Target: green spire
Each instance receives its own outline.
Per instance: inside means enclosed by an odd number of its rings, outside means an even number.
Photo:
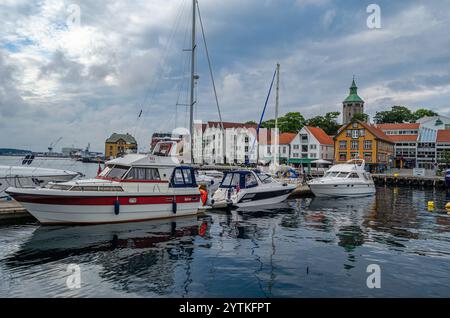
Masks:
[[[352,85],[351,85],[350,89],[350,93],[348,97],[344,100],[344,104],[346,102],[355,102],[364,103],[364,102],[358,95],[357,91],[358,87],[356,86],[355,77],[353,77]]]

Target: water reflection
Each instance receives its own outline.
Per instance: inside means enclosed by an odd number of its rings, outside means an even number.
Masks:
[[[123,224],[76,227],[40,227],[36,225],[16,226],[5,226],[0,237],[0,244],[8,246],[7,250],[0,251],[0,295],[33,296],[137,296],[156,297],[160,296],[193,297],[305,297],[356,296],[420,296],[426,293],[437,295],[450,290],[450,274],[447,267],[450,256],[450,216],[445,213],[431,213],[426,210],[426,200],[435,200],[437,207],[442,208],[446,202],[445,193],[404,189],[379,188],[377,196],[346,199],[300,199],[251,212],[239,211],[209,211],[207,216],[181,218],[173,220]],[[69,263],[81,264],[87,277],[81,291],[68,291],[65,287],[65,269]],[[383,264],[385,289],[375,294],[366,287],[366,265],[374,263]],[[16,234],[22,243],[12,244]]]
[[[9,257],[0,262],[13,270],[30,268],[36,266],[49,264],[70,259],[75,260],[78,264],[86,262],[102,266],[99,275],[103,281],[113,281],[116,288],[130,292],[134,290],[138,291],[144,287],[147,291],[162,295],[166,293],[168,288],[174,284],[174,277],[175,265],[179,262],[190,262],[194,251],[193,240],[198,236],[207,238],[209,234],[210,218],[187,217],[177,219],[173,221],[156,221],[137,223],[90,226],[62,227],[38,227],[33,233],[30,239],[20,246],[19,250]]]

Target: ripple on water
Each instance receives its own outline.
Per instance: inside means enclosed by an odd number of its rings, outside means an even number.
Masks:
[[[427,212],[426,200],[434,200],[437,207],[444,207],[446,200],[445,193],[421,190],[380,188],[374,197],[343,199],[301,199],[283,203],[276,209],[265,208],[253,213],[211,211],[208,216],[183,218],[174,220],[112,225],[77,227],[41,227],[35,222],[0,226],[0,296],[87,297],[345,297],[416,297],[447,296],[450,291],[450,271],[447,266],[450,256],[450,215]],[[379,264],[382,270],[382,290],[369,290],[366,285],[367,267],[371,264]],[[81,267],[82,288],[77,290],[69,290],[66,284],[68,264],[77,264]]]

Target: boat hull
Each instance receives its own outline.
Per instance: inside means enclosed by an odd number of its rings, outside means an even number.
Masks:
[[[246,208],[260,206],[271,205],[280,203],[286,200],[289,196],[293,190],[289,190],[289,192],[288,193],[265,199],[263,199],[252,201],[245,202],[245,201],[240,202],[234,205],[237,207],[240,208]]]
[[[310,189],[316,197],[358,197],[374,195],[376,192],[375,186],[372,184],[355,184],[351,185],[343,184],[309,184]]]
[[[136,222],[157,219],[173,218],[173,217],[193,215],[197,214],[200,201],[200,195],[196,193],[179,195],[139,195],[101,196],[66,196],[44,195],[34,194],[32,189],[27,193],[21,189],[13,190],[8,189],[7,192],[23,206],[32,215],[42,224],[46,225],[73,224],[98,224],[117,223]],[[172,201],[176,198],[176,204]]]

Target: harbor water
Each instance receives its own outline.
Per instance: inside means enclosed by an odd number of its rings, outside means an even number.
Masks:
[[[311,198],[292,200],[268,209],[263,207],[258,213],[209,211],[203,215],[169,220],[109,225],[65,227],[43,227],[33,220],[0,224],[0,297],[291,297],[448,297],[450,293],[450,217],[444,209],[447,198],[444,190],[378,187],[376,196],[354,199],[327,199]],[[82,172],[89,176],[95,175],[98,165],[81,163],[57,159],[54,163],[42,158],[41,166],[74,170]],[[368,288],[371,264],[380,268],[380,288]],[[79,271],[79,286],[71,286],[68,282],[76,267]],[[430,212],[427,208],[427,201],[434,201],[436,210]],[[0,158],[0,165],[9,159]]]

